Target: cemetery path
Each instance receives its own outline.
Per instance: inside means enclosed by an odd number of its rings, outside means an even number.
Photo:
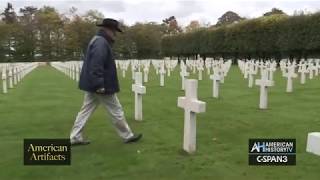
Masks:
[[[19,121],[20,127],[31,125],[32,128],[36,129],[40,128],[40,125],[48,122],[50,118],[59,117],[63,115],[69,114],[70,109],[68,109],[66,102],[74,101],[74,96],[80,95],[80,92],[76,90],[76,83],[70,80],[63,74],[50,67],[44,66],[46,67],[39,67],[29,74],[13,89],[6,95],[0,95],[0,104],[1,122],[7,122],[9,127],[3,129],[15,129],[12,133],[19,131],[26,132],[30,131],[24,128],[14,128],[15,123]],[[51,123],[52,128],[57,125],[56,123]],[[59,109],[59,112],[54,110]],[[45,126],[41,127],[45,129]]]

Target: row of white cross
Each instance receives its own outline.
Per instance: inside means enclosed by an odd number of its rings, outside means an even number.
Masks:
[[[191,69],[200,67],[200,73],[202,74],[201,69],[201,65],[197,66],[193,66],[194,62],[192,61],[187,61],[186,64],[182,61],[180,65],[180,75],[182,79],[182,90],[186,89],[186,97],[178,97],[178,106],[185,109],[185,115],[183,148],[186,152],[190,153],[194,153],[196,149],[196,113],[205,112],[205,102],[197,100],[197,92],[198,84],[197,80],[187,79],[189,74],[187,71],[188,63]],[[139,121],[143,120],[142,105],[142,95],[146,93],[146,88],[143,84],[143,75],[139,68],[142,63],[144,77],[148,77],[147,76],[151,63],[155,67],[156,73],[160,74],[160,86],[164,86],[164,77],[166,73],[169,77],[170,76],[169,72],[174,70],[175,66],[177,65],[177,61],[139,61],[134,60],[130,61],[118,61],[117,66],[124,71],[121,72],[125,78],[125,71],[131,63],[133,78],[135,82],[132,86],[132,90],[135,95],[135,120]],[[72,61],[74,62],[51,62],[50,65],[60,71],[64,73],[74,80],[77,80],[79,76],[79,72],[81,71],[81,64],[78,62]],[[214,81],[219,82],[223,80],[229,70],[231,66],[231,60],[226,63],[222,61],[212,61],[210,68],[213,68],[213,77]],[[144,82],[148,82],[148,79],[144,78]],[[202,75],[199,75],[200,79]],[[167,69],[164,68],[166,65]]]
[[[196,113],[205,112],[206,103],[198,100],[197,95],[198,81],[191,79],[185,79],[185,86],[186,90],[185,93],[185,97],[178,97],[178,107],[184,108],[184,133],[183,148],[186,152],[190,153],[194,153],[196,149]],[[142,72],[135,72],[135,82],[132,86],[132,90],[135,94],[135,120],[141,121],[143,119],[142,106],[142,95],[146,93],[146,88],[142,82]]]
[[[309,74],[309,79],[313,79],[314,77],[319,75],[320,67],[320,59],[311,59],[307,61],[302,60],[297,64],[294,60],[293,62],[289,61],[281,61],[280,64],[280,68],[284,77],[288,77],[288,73],[291,78],[295,78],[298,76],[295,74],[296,68],[297,70],[297,71],[300,75],[300,82],[301,84],[305,84],[306,82],[306,75]]]
[[[277,63],[274,61],[265,61],[267,62],[250,60],[247,61],[239,60],[238,65],[240,69],[243,74],[245,79],[249,79],[248,82],[248,87],[251,88],[253,87],[254,77],[260,71],[261,80],[256,80],[256,85],[260,85],[260,109],[267,109],[267,100],[268,92],[267,94],[268,87],[274,86],[273,75],[277,68]],[[310,80],[315,76],[319,76],[320,66],[320,59],[311,59],[307,61],[300,61],[298,65],[295,61],[283,60],[280,61],[279,66],[283,77],[287,78],[286,92],[290,93],[293,92],[293,78],[297,78],[296,69],[300,76],[300,83],[305,85],[306,79],[306,75],[308,72]]]
[[[298,77],[297,73],[296,75],[296,69],[300,76],[300,83],[305,85],[306,81],[306,77],[307,73],[309,75],[309,79],[313,79],[314,77],[319,75],[320,67],[320,59],[308,59],[307,61],[303,60],[298,63],[295,62],[297,61],[292,61],[284,60],[280,61],[280,68],[282,72],[283,77],[287,77],[287,83],[286,92],[292,92],[293,90],[293,84],[292,79]],[[320,155],[320,132],[312,132],[308,133],[306,151],[317,155]]]
[[[201,60],[195,61],[193,60],[181,61],[180,65],[181,89],[186,91],[185,97],[178,97],[178,106],[185,109],[184,118],[184,132],[183,149],[189,153],[194,153],[196,149],[196,113],[205,112],[206,103],[198,100],[197,95],[198,82],[197,80],[187,79],[189,75],[188,69],[189,70],[195,73],[198,69],[198,81],[202,79],[203,66],[205,66],[210,77],[213,81],[212,96],[218,99],[219,95],[219,85],[224,82],[224,79],[228,72],[231,66],[231,61],[207,59],[205,63]],[[135,96],[135,120],[139,121],[143,120],[142,105],[142,97],[146,92],[146,87],[142,84],[148,82],[148,77],[149,69],[151,65],[155,68],[156,73],[160,75],[160,86],[164,86],[164,81],[165,75],[170,76],[170,72],[174,70],[178,63],[177,60],[121,60],[116,61],[117,67],[121,70],[123,78],[126,76],[126,72],[131,64],[132,79],[136,82],[131,86]],[[253,82],[260,87],[260,96],[259,109],[267,109],[268,92],[268,87],[275,85],[274,84],[273,75],[277,68],[277,63],[273,61],[261,62],[263,61],[238,61],[239,67],[245,78],[249,79],[249,87],[253,87]],[[52,62],[51,65],[71,77],[72,79],[77,80],[81,69],[81,63],[77,62]],[[283,72],[283,76],[288,78],[287,92],[292,91],[292,85],[289,80],[294,77],[294,72],[293,63],[289,62],[284,66],[284,62],[280,61],[280,68]],[[254,77],[259,71],[261,78],[254,81]],[[302,62],[300,68],[299,72],[304,72],[304,66]]]
[[[186,89],[186,93],[185,97],[178,97],[178,107],[184,108],[184,130],[183,149],[189,153],[194,153],[196,150],[196,113],[205,112],[206,103],[198,100],[197,97],[197,80],[187,79],[189,75],[187,69],[188,63],[190,68],[198,67],[193,65],[194,61],[187,61],[186,65],[181,61],[180,68],[180,74],[182,81],[182,90]],[[245,64],[244,73],[245,78],[249,78],[249,87],[252,87],[254,82],[253,75],[257,74],[259,68],[260,70],[261,78],[254,81],[256,85],[260,86],[260,96],[259,109],[266,109],[268,100],[268,87],[274,86],[273,74],[277,68],[277,64],[275,61],[271,62],[252,62]],[[213,97],[219,97],[219,83],[224,82],[224,78],[229,70],[231,65],[231,61],[223,62],[225,61],[209,61],[207,67],[211,67],[214,73],[210,77],[213,81]],[[134,85],[132,85],[132,89],[135,93],[135,114],[136,120],[142,120],[142,94],[146,94],[146,89],[142,82],[142,73],[137,71],[134,79],[136,80]],[[307,148],[308,152],[320,153],[320,141],[316,145],[314,139],[320,139],[319,133],[310,133],[308,136],[308,144]],[[283,76],[288,78],[287,92],[292,92],[292,83],[290,83],[290,79],[294,76],[294,71],[292,67],[289,67],[283,71]],[[160,82],[160,86],[162,86],[162,79],[161,74],[165,74],[163,63],[160,60],[159,64]],[[199,61],[200,71],[198,68],[199,74],[199,80],[202,80],[201,61]],[[239,61],[239,66],[243,65],[242,61]],[[302,70],[298,70],[303,72],[304,67],[302,63]],[[210,68],[209,68],[208,72],[210,72]]]
[[[205,112],[206,107],[206,103],[198,100],[197,95],[198,81],[193,79],[186,79],[189,75],[187,68],[191,61],[187,61],[186,65],[182,60],[180,66],[180,74],[182,82],[181,90],[185,90],[185,97],[178,97],[178,107],[184,108],[184,128],[183,149],[190,154],[196,152],[196,113]],[[141,121],[142,119],[142,95],[146,93],[146,88],[142,82],[142,72],[135,72],[133,70],[135,82],[132,86],[132,90],[135,94],[135,119]],[[224,78],[228,72],[231,66],[231,61],[224,62],[220,60],[221,61],[212,61],[210,68],[214,69],[213,70],[214,75],[211,75],[214,83],[213,88],[213,96],[218,97],[219,82],[224,82]],[[152,64],[156,67],[160,67],[158,72],[160,75],[160,86],[164,86],[164,75],[166,72],[164,68],[164,61],[153,61]],[[200,66],[199,75],[199,79],[202,80],[202,70]],[[166,70],[169,72],[172,70],[168,69]]]
[[[170,60],[166,59],[164,60],[116,60],[116,64],[118,69],[120,69],[122,73],[122,77],[125,78],[126,76],[126,71],[128,70],[129,66],[131,66],[132,78],[134,81],[134,72],[142,72],[143,70],[144,82],[148,82],[148,76],[149,70],[152,64],[157,75],[160,75],[160,86],[163,86],[164,82],[164,75],[171,76],[171,73],[175,68],[178,64],[178,60]],[[222,63],[224,67],[220,67],[225,69],[225,73],[227,73],[231,66],[231,60],[229,60],[225,62],[221,59],[222,60],[214,60],[211,58],[207,58],[205,62],[205,64],[203,59],[195,60],[185,60],[185,62],[181,60],[181,64],[180,65],[181,71],[183,71],[182,67],[187,67],[184,69],[191,69],[189,70],[193,72],[194,75],[198,70],[198,80],[202,80],[203,75],[203,71],[206,69],[209,76],[216,65],[217,67],[217,63]],[[188,76],[189,74],[183,73]]]
[[[224,79],[228,72],[231,66],[232,62],[231,60],[226,61],[220,60],[207,59],[205,64],[202,59],[198,60],[186,60],[186,64],[184,61],[181,61],[180,66],[181,90],[185,90],[185,80],[190,74],[188,70],[195,72],[196,68],[198,71],[198,80],[203,80],[204,63],[208,74],[213,82],[212,93],[212,97],[219,98],[219,89],[220,83],[224,83]],[[160,77],[160,85],[161,87],[165,86],[165,80],[166,74],[169,78],[172,72],[178,64],[178,60],[117,60],[116,63],[121,72],[123,77],[126,77],[126,72],[131,65],[132,80],[135,80],[134,72],[143,72],[143,82],[147,83],[149,80],[148,76],[150,67],[152,65],[156,72]],[[82,62],[76,61],[70,61],[68,62],[51,62],[51,66],[52,66],[61,71],[67,75],[71,78],[77,81],[79,80],[80,72],[81,72]],[[211,71],[214,74],[210,75]]]
[[[309,74],[309,79],[313,79],[314,76],[318,76],[320,71],[320,59],[310,59],[307,61],[301,60],[297,65],[296,61],[282,60],[280,61],[279,66],[282,73],[283,77],[287,77],[288,79],[297,77],[296,71],[301,74],[300,75],[300,82],[301,84],[305,84],[306,80],[306,74]],[[269,76],[268,79],[272,81],[273,81],[273,74],[276,70],[278,64],[274,61],[265,61],[267,62],[251,60],[246,61],[242,60],[238,60],[238,65],[246,80],[249,76],[249,87],[252,87],[253,83],[253,76],[257,74],[259,69],[260,69],[261,75],[262,75],[263,70],[267,70]],[[290,90],[286,92],[291,92]]]
[[[240,69],[243,74],[245,79],[248,79],[248,87],[251,88],[253,87],[254,79],[254,75],[258,74],[259,70],[260,72],[260,79],[256,79],[255,82],[256,85],[260,86],[260,95],[259,108],[262,109],[267,109],[268,101],[268,87],[274,86],[273,74],[276,70],[277,63],[274,61],[269,61],[265,62],[261,61],[256,61],[252,60],[250,61],[246,61],[238,60],[238,65]]]
[[[199,60],[186,60],[186,64],[182,60],[180,64],[181,89],[185,90],[185,80],[190,74],[188,71],[188,69],[194,73],[196,73],[196,69],[198,72],[198,80],[202,80],[203,76],[204,66],[206,67],[208,75],[211,75],[211,70],[213,74],[209,77],[213,80],[213,89],[212,96],[218,99],[219,95],[219,87],[220,83],[224,83],[224,78],[227,74],[230,69],[232,62],[231,60],[225,61],[221,60],[214,60],[209,58],[205,62],[201,59]],[[142,61],[136,60],[119,60],[115,62],[122,72],[122,76],[125,77],[126,71],[131,64],[132,79],[134,80],[135,76],[134,75],[135,72],[141,72],[141,69],[143,69],[143,81],[144,83],[148,82],[148,76],[151,63],[152,64],[156,72],[160,77],[160,86],[164,87],[165,80],[166,73],[169,78],[171,73],[174,69],[178,63],[178,60],[140,60]]]
[[[2,91],[4,94],[8,93],[8,88],[11,89],[15,86],[30,72],[37,67],[38,67],[39,63],[35,62],[31,63],[24,63],[18,62],[20,63],[2,63],[0,64],[0,68],[2,83]]]
[[[168,77],[170,77],[171,73],[174,69],[178,63],[178,60],[116,60],[116,67],[120,69],[122,73],[122,77],[125,78],[126,76],[126,72],[131,64],[132,79],[134,80],[134,73],[137,72],[142,72],[143,70],[143,75],[144,79],[143,80],[145,83],[148,82],[148,76],[150,67],[152,64],[156,72],[156,74],[160,74],[160,82],[161,86],[164,86],[164,74],[167,72]]]
[[[260,86],[260,108],[264,109],[267,108],[267,88],[274,85],[273,77],[273,73],[274,73],[277,67],[277,63],[274,61],[265,61],[267,62],[259,61],[253,61],[255,60],[245,61],[239,60],[238,63],[239,67],[245,78],[249,78],[249,87],[252,87],[254,75],[257,75],[259,68],[261,73],[261,80],[256,80],[256,84]],[[280,69],[283,77],[287,78],[286,92],[291,93],[293,92],[293,79],[298,77],[297,71],[300,75],[300,83],[305,85],[306,81],[306,75],[309,74],[309,79],[313,79],[314,77],[319,75],[320,67],[320,59],[308,59],[308,61],[302,60],[298,63],[295,61],[285,60],[281,60],[279,64]],[[306,151],[320,156],[320,132],[308,132]]]
[[[227,74],[231,66],[231,61],[223,62],[225,61],[213,61],[212,59],[212,66],[209,67],[213,69],[213,74],[211,75],[213,82],[213,97],[218,97],[219,91],[219,82],[223,83],[224,82],[224,78]],[[146,93],[146,89],[142,82],[142,72],[139,72],[139,69],[137,69],[133,68],[132,70],[137,70],[137,72],[133,71],[131,72],[134,74],[133,76],[135,80],[135,84],[132,86],[132,90],[135,94],[135,98],[136,102],[135,113],[136,120],[142,120],[142,95]],[[160,86],[164,86],[164,77],[166,73],[167,72],[169,73],[172,69],[167,69],[167,71],[166,71],[164,67],[165,61],[151,61],[154,66],[157,68],[154,69],[161,69],[157,72],[160,74]],[[183,61],[181,61],[180,66],[181,88],[181,90],[185,90],[186,84],[185,86],[185,81],[186,81],[189,74],[187,67],[187,64],[192,64],[188,60],[186,65]],[[119,61],[119,66],[128,66],[128,61]],[[142,61],[141,64],[144,64],[144,68],[149,66],[148,61]],[[137,62],[133,61],[132,63],[133,63],[132,67],[136,67]],[[147,79],[145,72],[147,71],[144,71],[144,79]],[[172,67],[176,66],[176,63],[172,63]],[[127,64],[125,65],[122,64]]]
[[[55,62],[50,62],[50,66],[54,67],[56,69],[65,74],[73,80],[77,81],[78,83],[80,76],[80,74],[83,62],[81,61],[73,61],[63,62],[57,61]]]

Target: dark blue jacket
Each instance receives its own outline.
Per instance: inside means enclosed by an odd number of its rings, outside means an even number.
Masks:
[[[113,94],[120,91],[115,62],[112,51],[111,46],[113,42],[106,34],[104,31],[100,30],[97,35],[92,38],[88,46],[85,57],[80,76],[79,85],[79,89],[90,92],[96,92],[97,89],[101,88],[105,88],[105,94]]]

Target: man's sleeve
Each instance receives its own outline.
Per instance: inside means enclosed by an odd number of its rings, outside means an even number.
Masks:
[[[90,51],[91,55],[91,60],[89,64],[89,72],[93,82],[92,82],[96,88],[96,89],[103,88],[104,86],[104,60],[105,62],[108,54],[107,49],[103,41],[104,40],[98,39],[92,44],[92,47]]]

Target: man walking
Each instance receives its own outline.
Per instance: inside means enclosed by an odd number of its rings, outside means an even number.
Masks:
[[[104,106],[110,115],[114,126],[119,135],[125,143],[136,142],[142,137],[142,134],[134,135],[126,121],[122,107],[117,97],[116,93],[120,91],[119,86],[116,67],[111,47],[115,40],[116,32],[123,32],[120,28],[120,24],[117,20],[106,18],[101,24],[97,24],[100,28],[96,35],[92,38],[88,46],[80,77],[79,86],[81,90],[85,91],[83,104],[76,118],[70,136],[71,145],[85,145],[91,142],[83,138],[82,133],[84,126],[91,115],[100,103]]]

